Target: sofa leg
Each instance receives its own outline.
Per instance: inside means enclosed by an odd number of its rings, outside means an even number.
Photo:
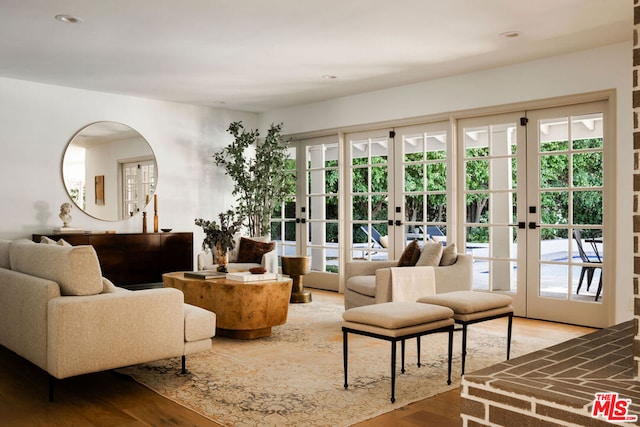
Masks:
[[[183,375],[187,374],[186,365],[186,356],[184,355],[182,355],[181,362],[182,363],[181,374]]]
[[[53,402],[54,400],[54,389],[55,379],[53,376],[49,375],[49,402]]]

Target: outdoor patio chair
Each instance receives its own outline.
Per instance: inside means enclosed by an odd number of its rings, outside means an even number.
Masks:
[[[368,235],[370,239],[373,243],[373,248],[383,248],[386,246],[382,244],[381,239],[382,236],[380,234],[373,226],[361,226],[361,229]]]
[[[595,300],[597,301],[601,293],[602,287],[602,261],[594,241],[590,241],[593,248],[594,255],[588,255],[583,248],[581,235],[579,229],[573,229],[573,236],[577,244],[579,254],[582,262],[587,263],[594,264],[596,265],[582,266],[576,294],[579,294],[585,274],[587,275],[587,292],[591,285],[596,268],[597,269],[601,269],[598,288],[596,293]]]

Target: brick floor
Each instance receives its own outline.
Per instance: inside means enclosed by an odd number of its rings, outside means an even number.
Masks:
[[[524,426],[553,425],[565,426],[572,425],[590,426],[611,425],[602,415],[594,419],[591,414],[596,392],[617,392],[620,399],[631,399],[627,415],[640,415],[640,382],[634,380],[633,341],[634,334],[633,321],[629,321],[508,361],[465,375],[462,382],[462,414],[463,426],[505,426],[520,425]],[[640,425],[632,422],[616,422],[615,425]]]

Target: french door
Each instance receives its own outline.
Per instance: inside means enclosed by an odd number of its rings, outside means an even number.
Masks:
[[[340,255],[338,215],[340,203],[339,198],[339,186],[340,180],[338,135],[329,136],[295,141],[291,145],[289,162],[287,167],[290,179],[296,183],[295,190],[275,212],[272,218],[272,239],[278,241],[279,255],[304,255],[311,257],[311,272],[305,278],[305,285],[330,290],[338,290],[338,276]]]
[[[353,259],[379,260],[399,258],[408,241],[417,240],[421,243],[429,237],[446,242],[448,231],[453,227],[448,227],[448,202],[452,188],[446,183],[451,182],[449,150],[449,122],[427,124],[346,134],[344,139],[346,148],[347,170],[347,201],[346,205],[347,231],[350,235],[349,256]]]
[[[507,293],[514,297],[515,315],[597,327],[610,325],[611,290],[607,288],[607,260],[611,259],[603,240],[607,215],[604,201],[606,196],[606,160],[612,144],[606,134],[607,102],[598,102],[578,105],[459,120],[457,128],[459,145],[458,206],[466,206],[466,214],[458,214],[459,229],[464,230],[462,242],[474,256],[474,289]],[[601,282],[603,291],[597,295]]]

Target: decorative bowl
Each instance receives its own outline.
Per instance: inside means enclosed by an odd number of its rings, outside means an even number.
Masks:
[[[172,230],[172,228],[161,228],[161,231],[166,232],[171,232]]]

